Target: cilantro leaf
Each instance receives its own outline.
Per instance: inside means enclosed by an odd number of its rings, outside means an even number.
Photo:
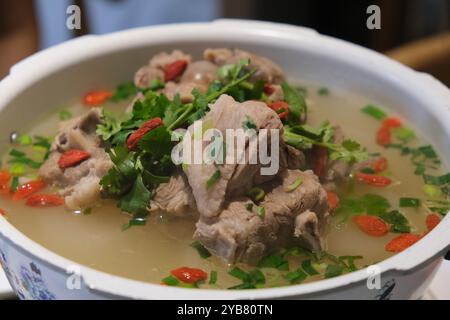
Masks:
[[[250,129],[256,130],[257,128],[257,127],[253,119],[247,115],[242,125],[245,130],[252,130]]]
[[[102,111],[102,123],[100,123],[97,127],[96,132],[98,136],[99,136],[105,141],[109,140],[113,136],[120,132],[122,128],[121,124],[123,119],[120,119],[120,117],[115,115],[114,113],[108,110],[104,109]]]
[[[160,158],[166,155],[170,154],[173,147],[173,143],[172,143],[170,134],[165,126],[159,126],[146,134],[141,140],[138,145],[141,150],[150,154],[156,158]]]
[[[341,160],[351,164],[357,162],[362,162],[368,160],[369,156],[367,151],[362,148],[359,143],[352,140],[346,140],[341,144],[337,144],[330,142],[334,133],[334,130],[328,122],[322,125],[319,138],[316,134],[320,131],[308,129],[305,126],[293,126],[295,127],[285,126],[284,137],[287,144],[299,149],[311,149],[313,145],[315,145],[327,148],[330,152],[330,160]],[[306,128],[308,133],[302,133]],[[316,137],[311,137],[314,133]]]
[[[281,84],[285,100],[289,106],[289,110],[288,123],[292,125],[300,124],[305,117],[307,112],[307,107],[305,99],[303,95],[297,90],[285,82]]]
[[[139,91],[139,90],[135,85],[133,82],[128,82],[118,86],[113,94],[110,99],[111,101],[115,102],[119,102],[123,100],[126,100],[136,95]]]
[[[134,218],[139,217],[145,218],[148,214],[148,206],[150,201],[151,193],[144,184],[143,180],[141,175],[138,175],[131,190],[119,200],[118,207],[122,210],[129,213],[133,214]]]

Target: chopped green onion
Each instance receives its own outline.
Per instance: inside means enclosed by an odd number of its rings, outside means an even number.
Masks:
[[[276,109],[276,113],[279,115],[287,111],[285,108],[281,108],[277,110]]]
[[[41,147],[47,150],[50,150],[51,146],[51,143],[49,139],[40,136],[36,136],[34,137],[36,142],[32,144],[36,147]]]
[[[15,176],[21,176],[25,174],[26,170],[25,166],[23,164],[19,163],[15,163],[11,166],[10,170],[11,174]]]
[[[422,163],[418,163],[420,164],[417,164],[416,169],[414,173],[417,175],[422,175],[424,174],[426,170],[426,166]]]
[[[290,272],[285,275],[284,274],[284,278],[292,284],[298,284],[302,282],[307,278],[307,274],[302,271],[301,269],[297,269],[297,270]]]
[[[274,255],[270,255],[263,258],[258,265],[258,267],[263,268],[273,268],[281,271],[285,271],[289,270],[289,264],[287,260],[280,255],[278,254],[272,254]]]
[[[329,95],[330,92],[328,88],[324,87],[323,87],[319,89],[317,93],[318,93],[319,96],[324,96]]]
[[[295,181],[291,184],[285,188],[285,191],[290,193],[291,192],[295,191],[303,182],[303,178],[300,176],[298,177],[297,177]]]
[[[401,140],[405,142],[409,141],[415,138],[416,136],[415,132],[412,129],[408,128],[403,127],[399,128],[396,128],[392,130],[394,136]]]
[[[24,157],[25,155],[25,153],[20,151],[16,149],[11,149],[9,153],[10,156],[15,157]]]
[[[362,113],[363,112],[369,115],[378,120],[382,120],[386,118],[387,116],[385,112],[378,107],[374,105],[368,105],[362,109]]]
[[[411,231],[411,227],[408,225],[392,225],[390,229],[391,232],[396,233],[410,233]]]
[[[316,270],[315,270],[311,263],[311,260],[305,260],[302,262],[302,266],[303,270],[311,276],[317,275],[320,273]]]
[[[442,196],[443,192],[442,191],[439,187],[433,185],[425,184],[423,187],[423,191],[430,197],[436,198]]]
[[[416,208],[420,207],[421,203],[421,200],[416,198],[400,198],[399,202],[399,206],[402,207],[411,207]]]
[[[265,208],[263,206],[259,206],[256,208],[256,212],[257,216],[261,218],[262,219],[266,218],[265,217]]]
[[[10,189],[12,193],[16,192],[19,185],[19,178],[16,176],[15,175],[12,179]]]
[[[262,201],[263,200],[265,196],[265,192],[263,189],[256,187],[255,187],[251,189],[246,193],[248,197],[250,197],[253,201],[258,202]]]
[[[154,81],[153,79],[150,85],[150,87],[149,89],[153,91],[165,88],[165,83],[158,79],[154,79]]]
[[[356,265],[355,264],[355,260],[363,259],[363,256],[341,256],[337,259],[343,263],[345,263],[348,269],[352,272],[357,270],[358,269]]]
[[[450,201],[448,200],[428,200],[426,204],[429,210],[435,212],[436,212],[444,216],[450,211]]]
[[[250,282],[254,283],[255,284],[264,284],[265,282],[265,277],[263,273],[258,269],[255,269],[249,272]]]
[[[418,148],[418,152],[419,151],[427,158],[434,159],[438,157],[437,154],[434,149],[431,145],[426,145],[428,146],[423,146]]]
[[[20,145],[24,146],[31,145],[32,143],[32,137],[29,135],[20,135],[18,139],[18,140],[20,144]]]
[[[134,96],[138,93],[139,90],[133,82],[129,82],[127,83],[121,84],[117,87],[115,91],[111,97],[110,100],[114,102],[118,102],[124,100],[126,100]]]
[[[369,167],[366,167],[362,169],[359,171],[366,174],[374,174],[376,173],[374,169]]]
[[[244,282],[248,282],[250,279],[250,278],[249,274],[238,267],[234,267],[233,269],[228,272],[230,275]]]
[[[200,242],[196,241],[195,242],[191,244],[191,248],[192,247],[197,250],[197,251],[201,258],[206,259],[212,256],[211,255],[211,254]]]
[[[87,209],[83,210],[83,215],[88,215],[92,214],[92,210],[94,209],[91,208],[85,208]]]
[[[72,113],[66,110],[61,110],[59,114],[59,118],[61,121],[68,120],[72,118]]]
[[[172,275],[171,275],[167,277],[163,279],[162,278],[162,282],[166,284],[166,285],[173,286],[177,286],[181,283],[180,282],[177,278]]]
[[[253,203],[246,203],[245,206],[246,210],[252,212],[253,206],[254,206]]]
[[[344,271],[344,267],[338,265],[331,264],[327,266],[325,273],[325,277],[326,279],[331,278],[342,275],[343,271]]]
[[[423,175],[423,177],[425,184],[440,186],[443,185],[450,183],[450,173],[448,173],[448,174],[440,176]]]
[[[209,189],[219,180],[221,176],[221,172],[220,170],[216,170],[214,174],[209,178],[206,184],[206,188]]]
[[[217,271],[212,270],[210,273],[209,284],[212,285],[216,284],[217,283],[218,275]]]
[[[245,120],[242,124],[243,128],[246,130],[257,129],[257,127],[253,119],[247,115]]]
[[[256,288],[255,285],[254,285],[250,283],[246,282],[229,288],[227,289],[231,290],[239,290],[254,289]]]

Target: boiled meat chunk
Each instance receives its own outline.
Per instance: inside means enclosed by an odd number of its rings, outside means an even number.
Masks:
[[[96,203],[100,197],[100,180],[108,171],[113,165],[109,156],[100,145],[102,140],[96,135],[96,127],[101,121],[101,109],[92,109],[85,114],[77,118],[62,123],[54,142],[48,159],[41,167],[39,173],[40,177],[49,185],[61,188],[60,194],[65,197],[66,206],[70,209],[75,210],[88,207]],[[90,152],[90,158],[76,166],[64,169],[61,169],[58,164],[59,159],[64,152],[75,149]]]
[[[261,182],[261,179],[271,180],[275,175],[261,177],[260,171],[263,166],[258,160],[258,164],[250,164],[247,156],[244,164],[237,164],[235,160],[232,164],[209,164],[205,163],[201,164],[190,164],[185,167],[185,172],[194,195],[200,215],[206,218],[211,218],[219,214],[226,197],[243,194],[256,183],[255,181]],[[223,94],[211,107],[211,111],[203,118],[203,124],[207,124],[213,128],[217,129],[223,134],[225,146],[231,146],[231,141],[226,141],[226,129],[243,129],[243,123],[249,119],[253,122],[256,128],[258,141],[264,138],[262,134],[259,135],[260,129],[274,129],[279,130],[280,141],[282,141],[282,124],[277,114],[263,103],[255,101],[249,101],[242,103],[238,103],[231,97]],[[220,171],[220,179],[209,188],[207,188],[207,181],[218,171]],[[249,150],[250,146],[247,139],[245,146],[245,150],[246,154],[250,154]],[[239,154],[236,149],[238,145],[235,140],[234,146],[235,148],[235,155]],[[267,138],[269,147],[271,143],[271,139],[270,134]],[[192,126],[188,129],[193,132],[195,126]],[[279,160],[281,155],[277,155]]]
[[[243,197],[230,200],[223,211],[214,220],[199,219],[194,237],[203,244],[206,248],[226,261],[231,263],[239,261],[255,264],[265,255],[278,248],[296,244],[315,250],[323,250],[325,245],[323,234],[328,218],[327,194],[320,184],[317,178],[311,171],[303,172],[296,170],[286,170],[277,178],[264,187],[268,193],[264,201],[260,204],[265,210],[265,214],[262,218],[255,213],[255,204],[251,212],[245,206],[252,201]],[[298,179],[302,179],[301,185],[290,193],[287,188]]]
[[[151,211],[156,210],[164,211],[169,216],[181,217],[192,216],[196,211],[196,204],[190,187],[184,174],[180,173],[175,173],[167,183],[160,184],[156,190],[155,195],[150,204]]]
[[[174,62],[179,60],[183,60],[189,63],[191,62],[191,56],[186,54],[179,50],[173,50],[171,53],[163,52],[157,54],[149,61],[148,65],[144,66],[137,71],[135,75],[134,82],[137,87],[142,88],[146,88],[150,87],[153,81],[160,81],[164,82],[164,67]]]
[[[204,59],[212,62],[220,66],[228,64],[235,64],[244,59],[250,59],[249,69],[256,69],[256,73],[252,76],[251,80],[262,80],[269,83],[279,84],[285,80],[285,76],[283,70],[275,63],[267,58],[243,50],[237,49],[215,48],[213,49],[206,49],[203,55]]]

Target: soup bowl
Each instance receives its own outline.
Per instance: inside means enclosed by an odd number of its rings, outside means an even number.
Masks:
[[[4,151],[8,143],[9,134],[18,127],[24,127],[60,106],[76,100],[81,94],[95,87],[114,86],[132,78],[135,71],[157,52],[177,48],[198,56],[205,47],[238,47],[264,55],[278,62],[293,77],[360,94],[380,104],[390,106],[397,113],[415,125],[418,131],[440,151],[445,166],[450,165],[450,90],[429,75],[416,72],[373,51],[336,39],[321,35],[310,29],[266,22],[231,20],[219,20],[209,23],[179,24],[138,29],[100,36],[85,36],[38,53],[14,66],[0,85],[0,147]],[[54,253],[28,238],[7,221],[6,217],[0,217],[0,260],[14,292],[22,299],[105,299],[122,298],[145,299],[360,299],[416,299],[422,296],[450,247],[450,217],[447,216],[435,229],[416,244],[404,251],[371,267],[331,279],[286,287],[237,291],[176,288],[136,281],[101,272],[67,259]]]

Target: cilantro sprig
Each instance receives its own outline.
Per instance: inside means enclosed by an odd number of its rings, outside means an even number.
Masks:
[[[348,139],[339,144],[332,142],[334,130],[328,122],[326,122],[319,128],[313,128],[307,125],[285,126],[284,139],[290,145],[299,149],[311,149],[314,145],[326,148],[329,150],[331,160],[341,160],[350,163],[362,162],[368,160],[369,158],[368,152],[356,141]]]
[[[191,103],[183,104],[178,94],[170,101],[164,93],[154,91],[162,88],[159,83],[146,90],[139,89],[130,83],[119,86],[113,96],[114,101],[124,100],[140,92],[144,94],[143,99],[136,101],[130,114],[117,115],[107,110],[103,110],[102,123],[97,126],[97,134],[102,138],[114,165],[101,180],[102,193],[104,197],[116,199],[120,209],[132,215],[132,219],[125,227],[144,225],[148,212],[149,202],[159,184],[169,180],[175,169],[170,156],[174,144],[171,140],[171,133],[175,130],[186,126],[203,117],[209,110],[209,104],[213,102],[223,94],[229,94],[237,96],[261,98],[262,92],[262,85],[247,83],[248,79],[257,71],[249,69],[250,60],[243,60],[222,70],[222,74],[219,80],[213,82],[205,94],[201,94],[197,88],[192,91],[195,100]],[[163,119],[163,125],[156,128],[144,135],[140,141],[136,150],[131,151],[126,148],[126,142],[129,136],[146,122],[157,117]],[[215,178],[210,184],[214,184]]]

